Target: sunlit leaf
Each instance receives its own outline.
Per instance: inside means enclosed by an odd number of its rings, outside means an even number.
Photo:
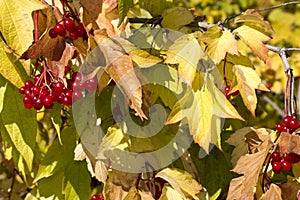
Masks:
[[[191,133],[194,137],[194,141],[200,145],[206,152],[209,152],[209,143],[214,144],[220,148],[221,118],[231,118],[242,119],[241,117],[232,105],[226,98],[220,90],[209,80],[206,85],[203,91],[198,90],[195,93],[191,91],[187,92],[184,97],[177,102],[173,108],[167,120],[166,124],[174,123],[179,121],[186,117],[188,121],[189,127]]]
[[[167,58],[164,63],[173,64],[179,64],[178,67],[178,72],[181,77],[190,85],[193,83],[198,67],[199,60],[205,56],[205,54],[202,48],[192,33],[188,35],[185,35],[176,40],[168,50],[167,53]]]
[[[232,88],[232,91],[240,90],[239,91],[243,99],[243,101],[245,105],[251,113],[254,117],[257,104],[257,97],[255,91],[256,89],[265,91],[269,91],[268,90],[262,83],[262,81],[256,72],[251,68],[238,65],[234,65],[233,67],[233,71],[236,76],[237,85]]]
[[[156,174],[156,177],[159,177],[167,181],[178,193],[182,198],[186,198],[183,192],[185,192],[190,195],[195,199],[198,199],[196,195],[202,188],[202,186],[195,180],[193,178],[190,174],[185,171],[179,169],[173,168],[166,168]]]
[[[140,0],[139,3],[140,6],[151,13],[152,16],[155,17],[159,16],[165,9],[172,7],[173,0]]]
[[[251,154],[247,154],[241,157],[232,171],[237,173],[239,174],[243,174],[243,176],[231,180],[227,198],[228,200],[235,199],[250,199],[248,200],[254,199],[254,194],[258,179],[265,159],[272,144],[269,139],[263,142],[261,151],[256,152],[258,153]]]
[[[238,50],[238,45],[237,41],[234,36],[230,31],[226,30],[222,31],[218,26],[214,26],[210,28],[203,34],[198,39],[204,42],[208,45],[207,50],[208,55],[210,56],[213,61],[217,64],[223,59],[224,59],[226,54],[239,55]]]
[[[37,0],[26,0],[22,1],[14,0],[0,0],[0,29],[8,46],[15,50],[18,55],[21,55],[32,43],[33,39],[33,35],[32,33],[34,28],[33,25],[32,15],[31,15],[33,11],[38,10],[46,9],[47,7],[46,5]]]
[[[300,147],[299,149],[300,143],[300,136],[298,135],[291,135],[290,133],[282,132],[280,136],[279,141],[280,152],[284,152],[288,153],[292,152],[293,153],[300,154]]]
[[[238,35],[241,39],[253,52],[255,54],[262,60],[263,60],[265,63],[268,57],[268,49],[264,44],[264,42],[268,41],[270,38],[270,37],[259,31],[251,27],[246,25],[243,25],[238,28],[234,30],[234,33]]]
[[[118,4],[119,18],[119,25],[121,24],[127,15],[127,14],[129,11],[132,6],[133,8],[134,3],[133,5],[133,0],[118,0]]]
[[[262,195],[260,199],[261,200],[271,200],[269,199],[276,200],[282,200],[281,191],[280,187],[276,186],[278,185],[272,184],[271,185],[267,192]]]
[[[161,196],[160,196],[159,200],[182,200],[183,198],[181,196],[176,190],[169,186],[164,186],[162,192]]]

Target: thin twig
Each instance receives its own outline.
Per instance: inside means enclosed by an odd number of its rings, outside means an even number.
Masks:
[[[264,95],[261,97],[262,99],[263,100],[273,107],[279,114],[279,115],[283,117],[284,115],[284,113],[281,108],[268,97],[269,96]]]
[[[293,5],[300,4],[300,1],[292,1],[294,2],[289,2],[285,3],[270,7],[266,8],[264,8],[256,10],[257,11],[259,12],[266,11],[282,7],[290,5]]]

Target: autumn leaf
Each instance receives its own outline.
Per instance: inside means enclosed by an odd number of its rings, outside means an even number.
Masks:
[[[254,199],[255,188],[257,184],[257,183],[260,173],[262,167],[265,159],[272,144],[272,143],[269,138],[269,140],[265,140],[261,145],[261,150],[256,153],[252,154],[247,154],[241,157],[232,171],[237,173],[239,174],[243,174],[243,176],[236,178],[232,179],[231,183],[230,184],[227,198],[228,200],[235,199],[245,199],[249,200]]]
[[[270,38],[270,37],[252,27],[245,25],[243,25],[233,31],[234,33],[238,35],[241,39],[253,52],[256,55],[262,60],[263,60],[265,63],[268,57],[268,49],[265,45],[264,42],[268,41]]]
[[[223,94],[212,82],[213,81],[208,80],[207,85],[205,86],[203,92],[199,90],[195,92],[190,91],[186,93],[184,97],[177,102],[173,108],[167,120],[166,124],[176,123],[186,117],[188,121],[189,127],[191,133],[194,137],[194,141],[200,145],[208,154],[209,150],[209,143],[214,144],[220,148],[221,118],[234,118],[242,120],[242,118],[235,109],[232,105],[226,98]]]
[[[208,45],[207,50],[208,55],[210,56],[213,61],[217,64],[223,59],[224,59],[226,54],[228,53],[234,55],[239,55],[238,50],[238,45],[237,41],[234,36],[230,31],[226,30],[222,31],[218,26],[214,26],[210,28],[204,33],[199,38],[199,39]]]
[[[116,44],[113,40],[109,38],[107,34],[100,30],[94,32],[95,38],[98,44],[100,49],[104,55],[106,61],[106,65],[105,70],[116,83],[123,93],[126,98],[129,102],[130,107],[135,110],[137,115],[142,119],[147,119],[147,117],[144,113],[142,109],[142,91],[141,84],[136,75],[133,67],[132,58],[125,53],[120,45]]]
[[[190,85],[192,85],[193,82],[196,74],[199,61],[199,60],[205,56],[205,54],[202,48],[196,39],[193,34],[189,34],[180,37],[171,45],[166,54],[167,54],[167,58],[164,63],[171,64],[178,64],[178,70],[179,74],[184,80],[184,81]]]
[[[274,33],[273,29],[269,22],[265,20],[264,19],[262,15],[260,13],[253,9],[248,9],[239,16],[237,16],[234,20],[234,24],[243,23],[252,27],[254,27],[259,30],[266,34],[268,34],[270,35]]]
[[[255,112],[257,104],[257,97],[255,91],[256,89],[265,91],[269,90],[263,85],[261,80],[257,73],[251,68],[239,65],[234,65],[232,69],[233,69],[233,73],[236,75],[236,79],[237,83],[232,89],[232,91],[237,91],[238,89],[242,97],[244,103],[253,116],[255,116]]]
[[[124,200],[141,200],[141,196],[138,191],[136,187],[131,187],[128,193],[125,197]]]
[[[188,194],[193,197],[193,198],[198,200],[198,197],[195,195],[198,194],[202,188],[202,186],[195,180],[193,178],[190,174],[185,171],[173,168],[166,168],[156,174],[156,177],[159,177],[167,181],[184,200],[185,198],[184,192]]]
[[[280,152],[293,153],[300,154],[300,136],[298,135],[291,135],[291,134],[286,132],[282,132],[280,136],[279,141]]]
[[[263,194],[259,200],[271,200],[269,199],[276,200],[282,200],[281,191],[280,187],[279,187],[276,185],[272,183],[270,187],[267,192]]]
[[[182,200],[183,198],[181,196],[176,190],[169,186],[164,186],[162,192],[161,196],[160,196],[159,200]]]

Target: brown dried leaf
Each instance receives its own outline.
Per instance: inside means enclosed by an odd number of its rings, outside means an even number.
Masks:
[[[299,190],[300,190],[300,185],[297,181],[293,180],[290,180],[294,178],[288,176],[288,182],[280,185],[282,195],[282,199],[287,200],[294,200],[299,198],[299,197],[297,198]]]
[[[261,196],[260,200],[282,200],[281,194],[281,190],[277,185],[273,184],[272,183],[269,189],[266,193]]]
[[[293,152],[293,153],[300,154],[300,136],[298,135],[292,135],[288,133],[284,132],[282,132],[280,137],[279,142],[280,152],[284,152],[288,153]]]
[[[142,91],[141,84],[136,75],[134,71],[132,60],[123,50],[121,46],[117,44],[112,40],[108,36],[103,30],[98,30],[94,32],[96,42],[98,43],[100,49],[104,55],[106,62],[106,66],[105,70],[116,83],[123,93],[129,102],[129,106],[136,111],[136,114],[142,119],[147,119],[147,118],[142,109]]]
[[[266,140],[261,144],[262,148],[259,152],[252,154],[248,154],[241,157],[232,171],[243,175],[242,177],[236,178],[231,181],[230,186],[229,192],[227,198],[228,200],[235,199],[245,199],[249,200],[254,199],[255,188],[257,184],[257,183],[260,173],[262,167],[265,159],[272,144],[270,140]]]
[[[80,0],[80,5],[82,6],[83,10],[83,24],[87,25],[92,24],[94,29],[98,29],[97,25],[95,22],[98,17],[98,16],[102,11],[102,0]]]

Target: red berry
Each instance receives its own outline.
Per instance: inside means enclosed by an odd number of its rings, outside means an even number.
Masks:
[[[39,86],[36,85],[32,87],[32,92],[34,95],[38,95],[39,94],[41,89],[40,86]]]
[[[19,93],[21,94],[25,94],[26,89],[25,86],[19,88]]]
[[[53,101],[52,103],[48,105],[44,105],[45,109],[52,109],[54,105]]]
[[[284,153],[282,157],[282,158],[284,161],[288,161],[288,162],[292,163],[293,159],[291,155],[288,153]]]
[[[55,92],[62,92],[64,88],[64,84],[61,82],[59,81],[55,83],[54,82],[53,89]]]
[[[49,30],[49,36],[52,38],[56,38],[57,37],[57,33],[53,28]]]
[[[85,84],[88,91],[92,92],[96,90],[98,84],[97,79],[96,77],[95,77],[91,79],[86,81]]]
[[[83,37],[85,35],[85,31],[84,27],[82,23],[80,23],[77,27],[76,25],[74,29],[76,30],[78,37]]]
[[[46,107],[46,104],[48,106],[52,104],[53,104],[52,96],[49,95],[45,97],[44,96],[43,103]]]
[[[71,30],[69,33],[69,35],[72,40],[76,40],[78,37],[78,35],[76,31],[75,30]]]
[[[288,128],[289,123],[292,118],[291,116],[285,116],[283,119],[283,124],[287,126]]]
[[[45,88],[41,90],[43,91],[40,92],[40,98],[45,98],[49,93],[49,91]]]
[[[27,104],[32,104],[33,100],[31,96],[26,95],[23,97],[23,101],[24,105]]]
[[[97,194],[93,195],[90,199],[91,200],[104,200],[103,194]]]
[[[69,97],[72,97],[72,91],[71,90],[67,90],[66,92],[65,90],[65,95]]]
[[[63,25],[58,23],[58,24],[55,25],[54,30],[57,34],[61,36],[65,36],[66,35],[66,31]]]
[[[286,126],[284,124],[280,123],[281,124],[276,124],[276,131],[281,132],[285,132],[286,130]]]
[[[274,172],[277,171],[277,172],[281,170],[281,163],[277,161],[273,162],[272,163],[272,168]]]
[[[281,162],[281,166],[282,170],[287,171],[289,171],[291,168],[291,163],[288,161],[284,160]]]
[[[40,110],[43,106],[43,103],[41,99],[39,98],[37,98],[34,102],[34,107],[36,110]]]
[[[67,106],[71,105],[72,103],[72,98],[67,96],[64,96],[62,100],[62,104],[63,104]]]
[[[33,106],[33,104],[24,104],[24,107],[27,109],[31,109]]]
[[[299,121],[295,118],[291,118],[288,124],[288,127],[292,129],[295,129],[299,127]]]
[[[73,28],[74,30],[75,25],[74,21],[72,19],[68,18],[67,18],[63,20],[63,24],[66,30],[71,31]]]
[[[226,86],[224,90],[225,95],[229,94],[230,90],[231,90],[230,86]]]
[[[74,72],[71,77],[72,81],[75,82],[76,81],[81,82],[82,78],[82,77],[81,73],[77,72]]]
[[[296,163],[300,161],[300,155],[295,153],[289,153],[289,155],[292,159],[291,163]]]
[[[74,95],[74,99],[77,100],[79,100],[83,98],[82,92],[80,91],[75,91],[73,95]]]
[[[281,159],[280,153],[275,151],[275,152],[272,153],[270,157],[272,160],[273,161],[280,161]]]
[[[25,83],[25,88],[27,89],[31,89],[33,86],[34,85],[32,81],[31,80],[27,80]]]
[[[34,78],[33,78],[35,83],[38,82],[39,78],[40,80],[41,74],[37,74],[39,75],[34,76]]]
[[[24,94],[25,95],[30,96],[31,94],[31,90],[29,89],[25,89]]]
[[[63,100],[65,96],[65,95],[66,94],[62,93],[58,96],[57,101],[58,103],[63,104]]]

